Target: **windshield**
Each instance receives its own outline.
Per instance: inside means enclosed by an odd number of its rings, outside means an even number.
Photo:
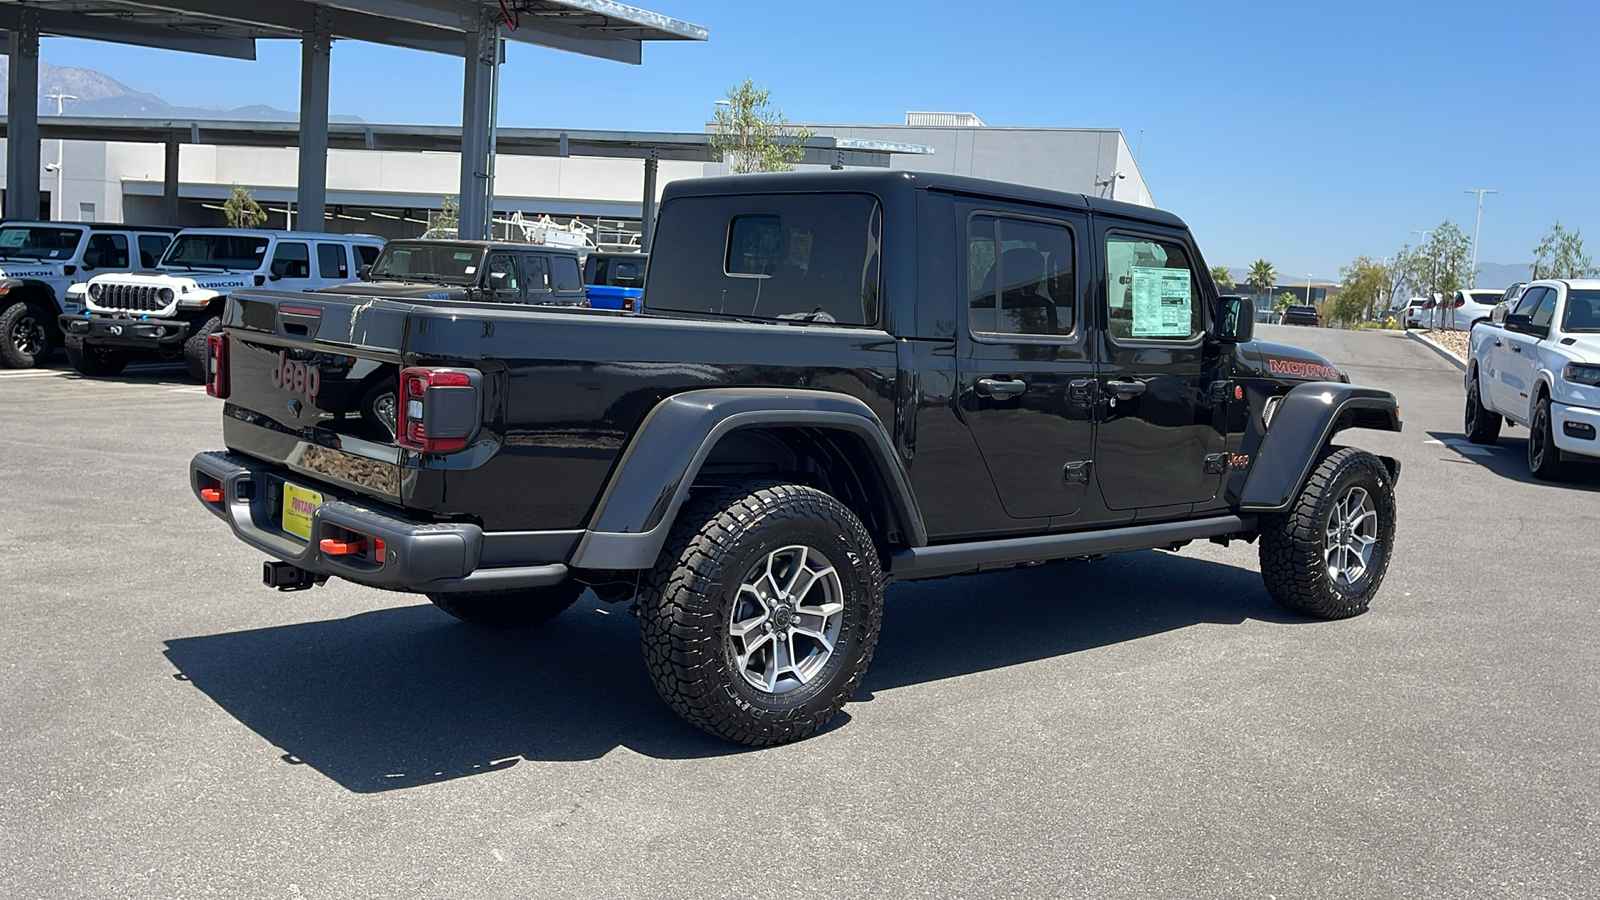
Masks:
[[[199,234],[179,234],[165,253],[160,264],[162,268],[196,268],[200,269],[253,270],[260,268],[270,239],[264,236]]]
[[[465,285],[477,283],[483,249],[447,244],[389,243],[371,266],[368,277],[372,280],[413,281]]]
[[[1566,309],[1562,327],[1563,331],[1571,333],[1600,333],[1600,290],[1569,290]]]
[[[0,229],[0,257],[65,260],[73,257],[84,232],[80,229],[43,226],[8,226]]]

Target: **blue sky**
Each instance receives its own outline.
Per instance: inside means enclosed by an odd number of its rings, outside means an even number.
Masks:
[[[1144,128],[1143,170],[1157,203],[1189,220],[1210,263],[1239,266],[1264,256],[1286,277],[1332,276],[1356,254],[1386,255],[1447,218],[1471,234],[1475,200],[1464,188],[1497,188],[1484,204],[1479,261],[1521,263],[1554,221],[1581,228],[1600,250],[1599,73],[1585,45],[1600,26],[1600,5],[1588,0],[1277,3],[1175,0],[1104,4],[1009,0],[1000,3],[894,2],[733,3],[704,0],[636,0],[641,6],[709,27],[708,43],[647,44],[639,68],[513,43],[505,73],[501,121],[508,126],[697,131],[724,90],[747,76],[768,89],[793,121],[898,123],[909,109],[972,111],[990,125],[1121,127],[1133,146]],[[46,61],[96,69],[177,105],[298,107],[298,44],[261,42],[258,61],[242,62],[51,38],[42,49]],[[412,51],[340,42],[334,52],[332,109],[377,123],[459,123],[461,61]]]

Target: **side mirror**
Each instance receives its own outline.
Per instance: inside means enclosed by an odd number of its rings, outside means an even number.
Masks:
[[[1221,300],[1219,318],[1215,336],[1220,341],[1226,343],[1247,343],[1252,340],[1256,314],[1254,301],[1250,297],[1238,296],[1223,296]]]
[[[1532,325],[1530,315],[1513,313],[1506,316],[1504,326],[1507,330],[1530,335],[1542,339],[1548,337],[1550,328],[1546,326]]]
[[[367,264],[363,264],[358,268],[357,275],[358,280],[362,281],[366,281],[370,280],[371,265]]]
[[[497,292],[505,291],[509,290],[510,273],[499,271],[494,271],[487,274],[487,286],[489,290]]]
[[[90,250],[85,252],[82,259],[81,268],[86,271],[95,269],[100,266],[100,251]]]
[[[270,280],[275,281],[280,280],[288,275],[292,264],[290,260],[282,259],[284,260],[275,260],[270,264],[269,275]]]

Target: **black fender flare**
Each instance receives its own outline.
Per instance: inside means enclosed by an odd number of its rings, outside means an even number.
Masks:
[[[24,292],[27,296],[21,299],[27,300],[36,293],[42,296],[47,302],[44,311],[52,316],[61,314],[60,300],[55,295],[54,288],[46,282],[30,279],[0,278],[0,286],[5,288],[5,294],[0,296],[0,307],[8,306],[13,292]]]
[[[1339,430],[1352,427],[1398,432],[1402,429],[1397,398],[1388,391],[1334,382],[1317,382],[1298,385],[1284,396],[1258,449],[1241,494],[1240,507],[1244,511],[1267,512],[1286,509],[1301,490],[1323,448]],[[1381,457],[1393,477],[1398,478],[1399,462],[1391,457]]]
[[[926,532],[905,471],[882,422],[859,398],[826,391],[772,388],[730,388],[689,391],[664,399],[646,416],[625,450],[569,563],[576,568],[634,570],[653,566],[701,466],[721,438],[744,427],[793,426],[844,431],[864,439],[908,540],[914,546],[926,545]]]

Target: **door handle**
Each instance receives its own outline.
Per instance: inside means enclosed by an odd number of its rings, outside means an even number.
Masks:
[[[1521,354],[1522,350],[1520,346],[1513,344],[1511,347],[1512,352]]]
[[[1148,387],[1145,383],[1135,380],[1113,380],[1106,382],[1105,388],[1107,393],[1124,400],[1143,394]]]
[[[996,398],[1003,398],[1015,396],[1024,393],[1027,388],[1026,383],[1020,380],[1013,379],[979,378],[976,383],[976,390],[979,394]]]
[[[1493,346],[1498,347],[1503,346],[1503,342],[1498,338],[1494,340]]]

